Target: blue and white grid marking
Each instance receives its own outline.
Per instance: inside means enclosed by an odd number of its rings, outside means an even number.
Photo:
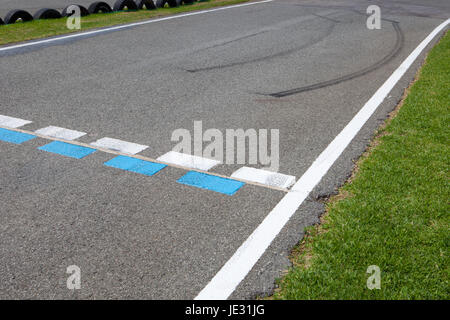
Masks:
[[[167,165],[159,163],[152,162],[130,157],[120,155],[104,163],[104,165],[111,167],[133,172],[149,176],[151,176],[155,174],[167,166]]]
[[[0,126],[12,128],[18,128],[27,124],[31,123],[32,121],[17,118],[1,115],[0,116]]]
[[[2,128],[0,128],[0,140],[11,143],[16,144],[22,144],[22,143],[35,138],[36,136],[31,134],[14,131]]]
[[[148,148],[148,146],[129,142],[117,139],[109,138],[110,137],[107,137],[100,139],[90,144],[93,146],[119,152],[133,155],[138,153]]]
[[[268,171],[266,170],[248,167],[243,167],[235,171],[231,176],[231,178],[237,178],[243,180],[252,181],[257,183],[286,189],[290,187],[294,184],[296,179],[295,176],[287,175],[275,172]]]
[[[49,126],[33,131],[26,130],[19,128],[33,122],[28,120],[0,115],[0,141],[19,144],[37,137],[53,141],[38,148],[39,150],[61,155],[72,158],[81,159],[97,151],[114,154],[116,157],[104,163],[105,166],[111,167],[148,176],[153,176],[167,166],[175,167],[189,172],[176,181],[179,183],[228,195],[233,195],[246,184],[288,192],[288,188],[295,182],[295,177],[254,168],[244,167],[233,173],[231,177],[207,171],[221,163],[220,161],[182,153],[170,151],[155,159],[137,154],[148,148],[148,146],[111,138],[105,137],[89,144],[75,140],[87,134],[83,132],[54,126]]]
[[[176,165],[178,166],[187,167],[204,171],[207,171],[213,167],[221,163],[220,161],[215,160],[201,157],[193,155],[186,154],[173,151],[171,151],[157,158],[158,161],[160,161]]]
[[[212,175],[200,172],[194,171],[190,171],[187,173],[176,182],[180,182],[179,183],[204,189],[210,190],[228,195],[233,195],[246,183],[239,181],[230,179]]]
[[[86,133],[74,130],[53,126],[50,126],[34,131],[38,134],[56,138],[67,140],[71,141],[79,138],[85,135],[86,135]]]
[[[37,149],[41,150],[77,159],[81,159],[95,152],[97,150],[90,148],[86,147],[68,143],[59,141],[54,141]]]

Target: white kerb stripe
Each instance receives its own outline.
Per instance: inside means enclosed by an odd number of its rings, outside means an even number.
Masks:
[[[13,128],[17,128],[23,126],[32,122],[32,121],[25,120],[23,119],[0,115],[0,125],[6,127]]]
[[[262,184],[286,189],[295,183],[295,176],[287,175],[279,173],[255,168],[247,167],[242,167],[233,173],[231,176],[233,178],[255,182]]]
[[[138,144],[120,140],[111,138],[105,137],[94,142],[90,145],[94,146],[124,153],[132,154],[133,155],[138,153],[142,151],[147,148],[149,147],[147,146]]]
[[[82,136],[86,135],[86,133],[74,130],[53,126],[50,126],[34,131],[38,134],[40,134],[48,136],[62,139],[67,140],[74,140],[79,138]]]
[[[157,160],[168,163],[200,170],[207,171],[213,167],[221,163],[220,161],[210,159],[196,156],[187,154],[180,153],[173,151],[171,151],[157,158]]]
[[[435,36],[450,23],[449,18],[430,33],[409,56],[402,63],[339,134],[318,157],[294,186],[283,198],[219,271],[201,292],[197,295],[196,300],[215,299],[227,299],[250,271],[295,212],[341,154],[392,89]]]

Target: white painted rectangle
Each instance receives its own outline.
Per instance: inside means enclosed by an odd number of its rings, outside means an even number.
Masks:
[[[6,127],[13,128],[17,128],[23,126],[32,122],[32,121],[25,120],[23,119],[0,115],[0,125]]]
[[[180,153],[173,151],[171,151],[159,157],[157,160],[168,163],[200,170],[207,171],[213,167],[221,163],[220,161],[210,159],[196,156],[187,154]]]
[[[46,136],[58,138],[66,140],[74,140],[80,138],[80,137],[85,135],[86,133],[74,130],[53,126],[49,126],[35,131],[37,134],[41,134]]]
[[[117,139],[116,139],[105,137],[94,142],[90,145],[94,146],[124,153],[131,154],[136,154],[148,148],[148,146],[129,142]]]
[[[247,167],[242,167],[233,173],[231,176],[233,178],[250,181],[270,186],[282,188],[286,189],[293,185],[296,179],[295,176],[287,175],[279,173],[255,168]]]

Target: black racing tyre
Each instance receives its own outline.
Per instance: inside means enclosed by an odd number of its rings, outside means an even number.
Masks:
[[[24,22],[33,20],[33,16],[31,14],[24,10],[11,10],[5,17],[4,23],[6,24],[10,24],[14,23],[18,20],[22,20]]]
[[[168,3],[170,7],[177,7],[181,5],[182,4],[182,0],[167,0]]]
[[[79,7],[80,11],[81,18],[82,17],[89,15],[89,12],[87,8],[81,5],[75,4],[67,6],[63,9],[61,15],[64,17],[68,17],[69,15],[68,9],[72,6],[76,6]],[[71,12],[70,12],[71,15],[73,13]]]
[[[116,0],[116,1],[113,7],[113,11],[122,11],[126,8],[129,10],[138,10],[138,8],[136,4],[137,3],[133,1],[135,0]]]
[[[108,13],[112,12],[112,8],[107,3],[103,2],[94,2],[89,6],[88,10],[90,14],[103,13]]]
[[[147,10],[156,9],[156,6],[153,0],[137,0],[137,7],[139,10],[143,10],[144,5]]]
[[[35,20],[38,19],[57,19],[62,17],[60,13],[57,10],[53,9],[46,8],[42,8],[35,13],[33,17]]]
[[[158,8],[163,8],[167,1],[168,0],[155,0],[155,6]]]
[[[156,0],[156,7],[158,8],[163,8],[167,2],[170,7],[177,7],[181,5],[182,1],[183,0]]]

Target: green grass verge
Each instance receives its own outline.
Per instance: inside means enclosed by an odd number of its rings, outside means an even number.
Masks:
[[[154,10],[127,11],[104,14],[94,14],[81,18],[81,30],[71,30],[67,28],[66,23],[67,19],[63,18],[59,19],[43,20],[37,20],[29,22],[0,26],[0,45],[41,38],[76,32],[85,31],[91,29],[123,24],[133,22],[191,11],[208,9],[216,7],[236,4],[250,1],[248,0],[205,0],[201,2],[196,2],[190,5],[185,5],[174,8],[165,7]]]
[[[358,163],[353,177],[340,189],[340,194],[329,201],[321,225],[309,228],[306,236],[292,254],[293,266],[279,283],[280,287],[271,298],[276,299],[449,299],[449,264],[448,253],[450,242],[449,174],[449,151],[450,124],[449,119],[450,97],[450,32],[432,50],[402,105],[391,116],[384,127],[380,129],[372,145]],[[368,290],[366,283],[369,276],[366,272],[369,265],[378,265],[381,270],[381,289]]]

